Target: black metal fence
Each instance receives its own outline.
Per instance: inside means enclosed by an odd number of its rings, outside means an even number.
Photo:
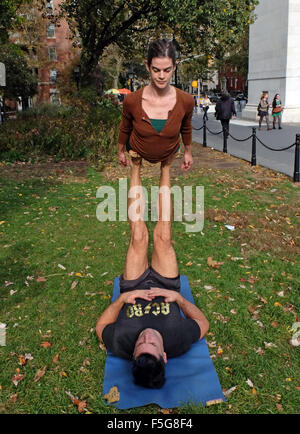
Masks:
[[[203,125],[198,128],[193,127],[193,129],[198,131],[203,130],[203,147],[207,147],[207,131],[213,135],[218,135],[223,133],[223,152],[227,154],[227,143],[229,135],[234,141],[243,142],[252,139],[251,165],[254,166],[256,165],[256,151],[257,141],[263,146],[269,150],[274,151],[284,151],[295,147],[294,161],[294,165],[293,182],[300,182],[300,134],[296,134],[295,142],[292,144],[284,148],[278,148],[280,149],[272,148],[265,144],[257,137],[256,132],[256,128],[252,128],[252,134],[248,137],[243,139],[239,139],[234,137],[224,128],[218,132],[214,132],[209,129],[206,122],[206,119],[203,119]]]

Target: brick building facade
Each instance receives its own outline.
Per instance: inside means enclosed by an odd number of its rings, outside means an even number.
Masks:
[[[60,103],[59,92],[57,88],[57,79],[58,75],[72,60],[79,52],[72,45],[72,41],[68,39],[70,34],[68,25],[66,20],[60,20],[58,25],[51,21],[51,16],[58,12],[60,0],[54,0],[47,2],[46,7],[47,20],[45,20],[45,35],[41,36],[43,44],[44,55],[48,58],[48,62],[45,65],[38,69],[38,94],[36,98],[37,103],[49,102],[56,103]]]
[[[218,86],[220,89],[224,89],[228,91],[229,93],[232,92],[244,92],[246,87],[246,81],[243,77],[238,74],[236,66],[226,65],[225,65],[220,68],[219,73],[219,79]]]

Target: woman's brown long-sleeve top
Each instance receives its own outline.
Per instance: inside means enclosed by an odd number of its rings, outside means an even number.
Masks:
[[[192,118],[194,106],[194,101],[193,96],[177,88],[176,89],[176,102],[174,107],[168,114],[168,118],[164,127],[159,133],[154,129],[148,116],[142,108],[142,95],[144,88],[141,89],[126,96],[123,103],[122,119],[120,125],[118,143],[125,146],[129,142],[132,149],[145,159],[153,163],[156,163],[166,159],[176,151],[180,143],[180,133],[184,145],[189,146],[192,142]]]

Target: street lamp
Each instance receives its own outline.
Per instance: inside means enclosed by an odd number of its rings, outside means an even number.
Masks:
[[[177,61],[175,72],[175,87],[182,87],[178,85],[178,73],[177,71],[181,56],[180,46],[177,40],[176,40],[174,36],[172,42],[175,48],[176,53],[176,57]]]
[[[79,90],[79,86],[80,74],[80,66],[77,66],[74,70],[74,77],[76,82],[77,88],[77,90]]]
[[[133,93],[133,85],[134,71],[132,65],[128,71],[127,75],[130,81],[130,89]]]

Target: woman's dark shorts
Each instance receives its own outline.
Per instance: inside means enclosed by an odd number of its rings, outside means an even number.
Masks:
[[[173,278],[162,277],[159,273],[157,273],[150,265],[141,276],[136,279],[132,280],[125,280],[122,273],[120,277],[120,293],[122,293],[138,289],[149,289],[152,287],[162,288],[176,291],[180,293],[180,276]]]

